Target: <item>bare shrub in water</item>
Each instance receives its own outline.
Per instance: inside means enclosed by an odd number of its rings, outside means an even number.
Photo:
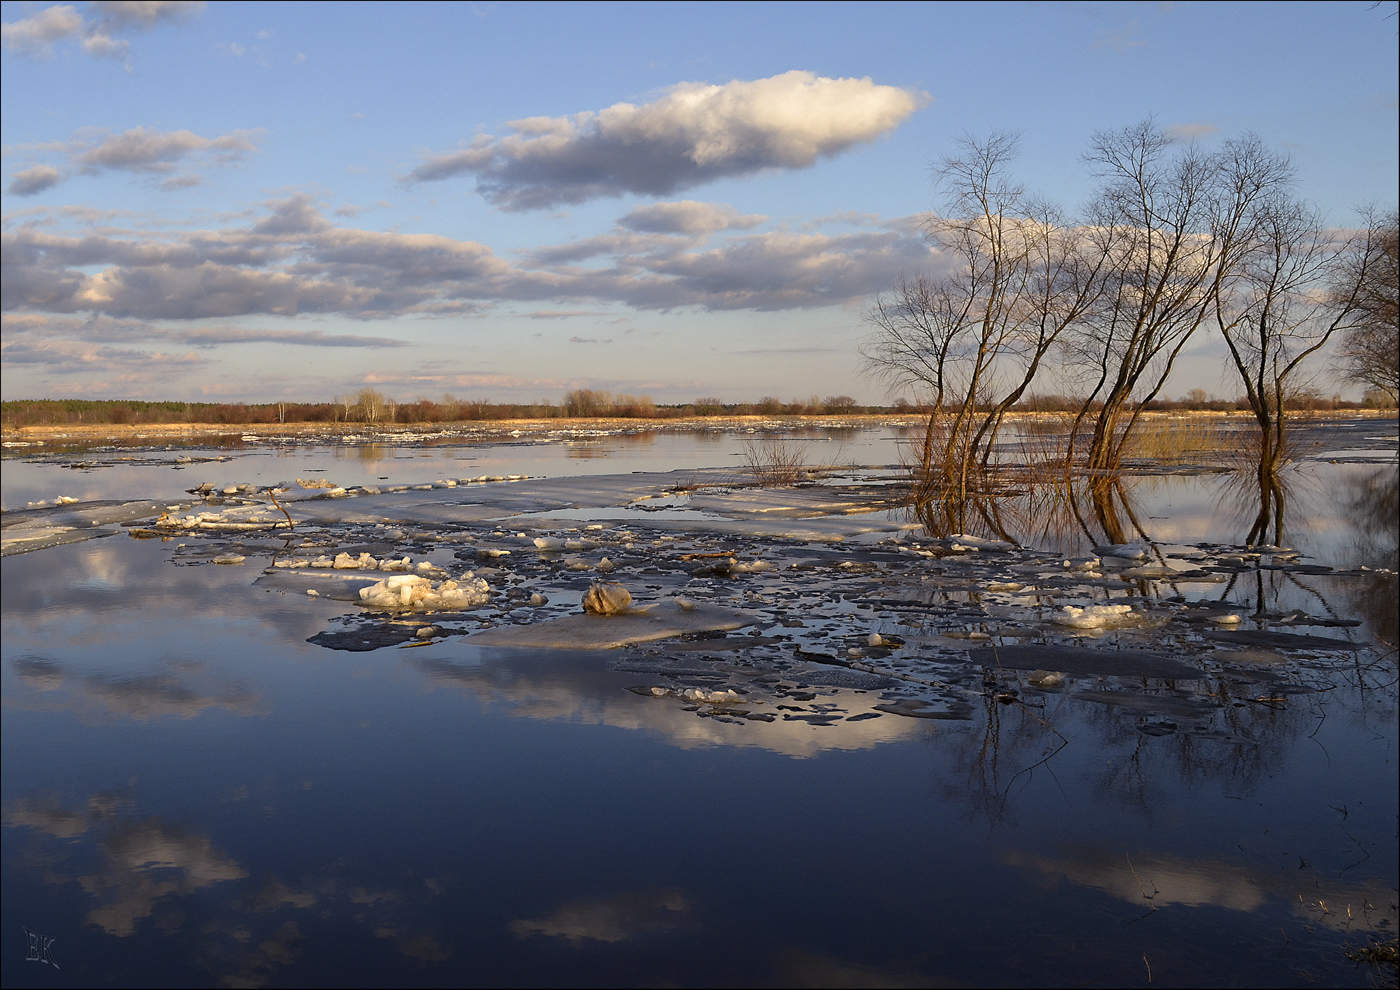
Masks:
[[[744,457],[749,473],[757,484],[767,487],[792,486],[804,475],[805,447],[782,438],[769,438],[761,441],[746,440],[744,444]]]

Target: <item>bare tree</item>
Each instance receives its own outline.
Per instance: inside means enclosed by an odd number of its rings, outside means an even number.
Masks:
[[[1017,139],[1003,133],[983,139],[964,139],[958,153],[943,160],[938,177],[948,193],[944,213],[928,221],[928,236],[952,266],[945,276],[902,279],[891,296],[880,296],[867,318],[874,331],[863,350],[868,365],[894,387],[914,387],[927,393],[930,409],[919,453],[917,498],[941,498],[956,506],[966,505],[971,469],[986,471],[1005,412],[1026,392],[1061,333],[1087,312],[1104,289],[1105,250],[1051,206],[1031,200],[1008,173]]]
[[[926,393],[928,409],[925,433],[919,452],[919,466],[923,475],[927,476],[936,455],[935,428],[953,386],[953,345],[962,330],[973,301],[969,296],[956,297],[949,283],[920,275],[911,280],[902,276],[891,295],[881,294],[866,318],[873,331],[862,349],[868,369],[886,380],[890,388],[909,388]]]
[[[1360,317],[1344,335],[1341,351],[1343,376],[1351,381],[1380,391],[1393,403],[1400,401],[1400,274],[1397,270],[1400,253],[1400,214],[1394,211],[1385,216],[1367,215],[1367,235],[1357,242],[1347,259],[1341,286],[1336,291],[1345,291],[1347,285],[1354,284],[1359,288],[1358,301]]]
[[[360,390],[354,398],[354,403],[360,414],[363,421],[369,423],[378,423],[383,415],[386,400],[384,396],[374,389],[366,388]]]
[[[1193,145],[1178,151],[1171,140],[1149,120],[1120,130],[1097,134],[1088,157],[1106,183],[1091,212],[1089,225],[1105,242],[1113,261],[1105,303],[1093,312],[1075,349],[1080,359],[1098,367],[1099,378],[1076,419],[1076,431],[1097,400],[1099,404],[1087,455],[1088,467],[1102,471],[1116,468],[1142,410],[1162,389],[1181,350],[1207,316],[1221,278],[1237,264],[1253,204],[1288,179],[1288,164],[1252,138],[1229,142],[1218,155],[1206,155]]]
[[[1283,195],[1272,196],[1260,203],[1251,220],[1252,240],[1237,266],[1221,279],[1212,310],[1246,391],[1246,399],[1259,427],[1258,470],[1262,484],[1272,477],[1286,459],[1286,424],[1293,377],[1305,360],[1322,348],[1335,333],[1355,327],[1364,317],[1361,301],[1365,285],[1375,268],[1378,253],[1368,234],[1339,244],[1323,228],[1319,217],[1309,208]]]

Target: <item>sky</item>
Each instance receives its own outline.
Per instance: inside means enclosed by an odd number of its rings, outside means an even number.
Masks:
[[[1094,133],[1151,119],[1174,135],[1207,148],[1250,132],[1293,160],[1299,194],[1339,228],[1356,224],[1357,207],[1397,203],[1397,36],[1396,3],[462,4],[139,2],[0,3],[3,39],[0,133],[4,267],[0,375],[4,398],[77,397],[227,401],[326,400],[368,387],[403,401],[448,396],[504,402],[553,400],[578,387],[674,402],[849,395],[872,404],[893,398],[862,367],[865,315],[878,292],[935,264],[921,221],[939,203],[932,167],[964,137],[1019,132],[1016,173],[1029,189],[1075,212],[1094,192],[1083,155]],[[1218,340],[1200,333],[1167,390],[1235,396]]]

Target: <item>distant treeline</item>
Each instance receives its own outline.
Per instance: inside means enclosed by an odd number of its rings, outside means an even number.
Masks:
[[[398,402],[369,389],[331,402],[219,403],[164,401],[59,399],[3,401],[0,405],[0,425],[7,429],[39,425],[349,423],[372,424],[425,424],[514,419],[597,418],[677,419],[714,416],[786,415],[915,414],[924,410],[902,398],[887,406],[862,405],[850,396],[813,397],[786,401],[767,396],[755,402],[727,402],[708,396],[683,404],[658,404],[646,396],[615,395],[585,388],[567,393],[562,402],[502,403],[452,398]],[[1196,389],[1190,396],[1175,400],[1152,400],[1146,409],[1163,411],[1242,411],[1250,408],[1246,399],[1215,399]],[[1308,393],[1295,399],[1293,409],[1316,412],[1391,407],[1380,392],[1371,392],[1360,402]],[[1027,412],[1077,412],[1083,404],[1077,397],[1054,395],[1028,395],[1013,407]]]

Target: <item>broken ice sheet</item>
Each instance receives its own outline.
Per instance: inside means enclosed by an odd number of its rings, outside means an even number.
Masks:
[[[738,610],[697,603],[688,609],[673,601],[664,601],[648,607],[644,604],[624,613],[608,616],[574,614],[520,626],[499,626],[476,634],[471,639],[472,645],[546,649],[609,649],[679,636],[688,633],[740,629],[757,621],[756,616]]]

